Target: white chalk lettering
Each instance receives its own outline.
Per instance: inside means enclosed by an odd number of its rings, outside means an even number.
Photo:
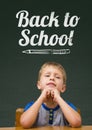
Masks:
[[[77,26],[78,22],[80,18],[81,17],[76,16],[76,15],[71,17],[69,20],[69,16],[70,18],[69,13],[66,13],[64,21],[64,26],[66,27],[70,27],[68,26],[73,27]]]
[[[48,36],[48,35],[44,33],[44,30],[41,31],[39,35],[37,34],[32,35],[29,39],[29,36],[28,35],[30,34],[30,30],[26,29],[24,29],[21,33],[21,34],[23,38],[22,37],[19,41],[19,45],[22,46],[27,46],[29,44],[32,46],[40,46],[44,45],[45,46],[50,46],[48,45],[53,46],[55,46],[57,44],[60,46],[65,46],[67,44],[70,46],[74,45],[73,44],[72,39],[73,41],[74,30],[70,31],[70,35],[68,36],[65,34],[61,35],[60,37],[56,34],[54,34],[49,37]]]
[[[16,15],[16,18],[19,19],[18,23],[18,27],[27,27],[29,25],[31,27],[53,27],[51,26],[59,27],[59,22],[58,17],[60,16],[55,16],[55,12],[51,12],[50,16],[45,15],[45,16],[42,17],[38,15],[39,16],[31,16],[29,19],[29,12],[25,10],[21,10],[23,11],[19,11]]]

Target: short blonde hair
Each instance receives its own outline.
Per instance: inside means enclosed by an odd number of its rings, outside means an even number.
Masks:
[[[38,80],[39,82],[42,72],[42,71],[45,67],[49,66],[53,66],[58,68],[61,72],[63,76],[63,80],[65,85],[66,83],[66,78],[67,80],[66,72],[63,66],[60,64],[56,62],[45,62],[41,67],[38,74]]]

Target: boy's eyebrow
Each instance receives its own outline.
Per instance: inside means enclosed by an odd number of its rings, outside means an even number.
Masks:
[[[50,74],[52,72],[46,72],[43,74]],[[59,75],[60,76],[62,74],[56,73],[55,74],[55,75]]]
[[[43,74],[50,74],[52,72],[46,72]]]

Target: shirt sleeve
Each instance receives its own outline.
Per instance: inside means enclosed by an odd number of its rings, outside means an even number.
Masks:
[[[67,102],[68,105],[72,107],[76,112],[77,110],[76,106],[74,106],[71,102]]]
[[[29,103],[25,106],[24,111],[28,110],[34,103],[35,102],[31,102]]]

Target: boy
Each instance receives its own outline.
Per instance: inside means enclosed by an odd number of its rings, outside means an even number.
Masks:
[[[32,102],[28,104],[25,108],[25,110],[21,117],[20,122],[23,127],[26,128],[34,127],[39,126],[45,126],[49,125],[54,126],[65,126],[65,125],[73,127],[77,127],[81,126],[81,117],[79,113],[77,111],[76,107],[72,104],[68,102],[64,101],[64,100],[60,94],[61,93],[65,92],[66,88],[66,73],[62,65],[58,63],[54,62],[45,62],[47,63],[43,64],[40,70],[38,75],[38,79],[37,86],[40,91],[41,89],[41,93],[39,97],[36,101],[32,103]]]

